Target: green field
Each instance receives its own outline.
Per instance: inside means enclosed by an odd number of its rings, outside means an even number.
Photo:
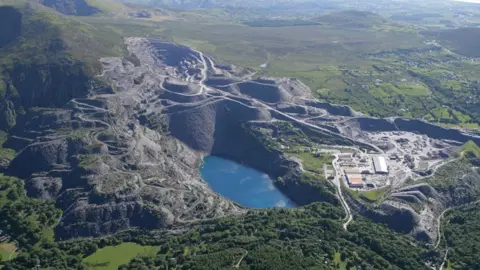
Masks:
[[[468,152],[473,153],[476,157],[480,157],[480,147],[472,141],[470,141],[463,145],[463,146],[461,150],[463,152]]]
[[[312,154],[308,152],[301,152],[297,153],[293,152],[287,152],[287,155],[293,156],[299,158],[302,162],[303,168],[308,171],[313,172],[317,174],[324,175],[324,165],[328,165],[332,163],[334,157],[328,154],[321,154],[317,157],[316,157]]]
[[[8,261],[10,257],[10,259],[15,257],[16,255],[15,251],[16,247],[15,243],[11,242],[13,243],[4,243],[0,244],[0,261]]]
[[[92,255],[87,257],[83,261],[90,269],[103,270],[113,270],[117,269],[120,265],[129,263],[131,259],[137,256],[154,256],[158,250],[158,247],[150,246],[144,246],[134,243],[123,243],[116,246],[109,246],[98,250]]]
[[[424,43],[425,39],[409,27],[376,17],[360,17],[354,12],[340,14],[351,24],[328,20],[320,25],[275,25],[271,27],[250,27],[236,20],[227,20],[215,12],[197,13],[185,12],[171,12],[168,19],[162,21],[122,19],[99,17],[81,18],[83,20],[101,28],[105,27],[124,36],[146,36],[163,39],[190,46],[211,56],[219,63],[229,63],[256,70],[258,76],[272,76],[295,77],[307,84],[320,99],[334,103],[347,104],[357,110],[372,116],[382,117],[399,115],[414,118],[425,118],[433,122],[473,128],[477,128],[480,120],[480,112],[475,94],[480,87],[474,83],[479,80],[480,65]],[[440,122],[435,110],[443,106],[449,106],[454,113]],[[264,63],[268,63],[266,68],[259,67]],[[450,104],[456,104],[462,111]]]
[[[364,199],[370,202],[375,203],[382,199],[385,194],[386,190],[386,189],[382,188],[384,189],[378,189],[367,191],[363,191],[359,192],[359,194],[360,198]]]
[[[365,191],[354,190],[349,188],[344,187],[346,188],[345,189],[354,199],[359,200],[363,199],[364,200],[371,203],[378,203],[384,196],[387,191],[387,189],[385,188],[381,188],[373,190]]]
[[[339,270],[355,270],[357,268],[353,266],[348,269],[347,268],[348,261],[342,261],[341,257],[341,253],[339,252],[338,252],[334,254],[334,262],[336,266],[337,266]]]

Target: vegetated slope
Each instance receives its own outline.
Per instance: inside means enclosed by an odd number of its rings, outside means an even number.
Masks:
[[[313,21],[339,26],[358,28],[367,28],[379,24],[386,23],[386,19],[377,14],[371,12],[365,11],[359,11],[351,10],[349,11],[345,11],[337,12],[320,16],[316,18],[312,19]]]
[[[37,0],[43,5],[54,9],[64,14],[68,15],[85,16],[89,16],[100,12],[100,10],[93,6],[89,5],[88,1],[84,0]]]
[[[118,0],[121,2],[146,5],[159,6],[168,8],[183,9],[213,8],[236,7],[262,8],[266,8],[274,6],[278,6],[280,4],[292,4],[293,6],[293,1],[277,0],[266,0],[262,1],[250,0],[245,1],[239,0],[231,0],[227,1],[219,0]]]
[[[133,242],[151,246],[159,246],[159,252],[154,256],[144,256],[133,259],[128,265],[120,266],[120,269],[227,269],[234,267],[241,269],[355,269],[420,269],[427,269],[423,262],[429,258],[428,253],[412,238],[395,233],[383,226],[361,219],[351,225],[348,232],[343,229],[340,220],[344,211],[327,203],[316,203],[303,208],[290,210],[281,209],[253,210],[243,217],[228,217],[200,222],[189,228],[181,228],[174,234],[164,231],[128,231],[100,239],[82,239],[65,242],[58,242],[22,253],[20,258],[6,263],[6,269],[24,269],[37,262],[43,268],[59,266],[75,268],[83,263],[78,260],[72,260],[73,255],[85,258],[106,246],[115,246],[122,242]],[[52,250],[57,252],[57,256],[49,256]],[[104,258],[106,263],[113,258]]]
[[[422,33],[430,37],[436,39],[440,43],[456,53],[469,57],[480,57],[480,28],[475,28],[464,28],[452,29],[441,31],[432,31]]]
[[[92,75],[98,72],[99,65],[97,59],[101,56],[116,54],[121,54],[122,48],[116,45],[121,43],[121,38],[114,33],[97,29],[73,19],[67,19],[54,11],[34,3],[16,2],[13,6],[7,1],[1,1],[0,6],[0,55],[2,62],[0,69],[0,129],[8,130],[16,124],[17,117],[34,107],[60,107],[73,97],[85,96],[93,86],[99,83]]]
[[[50,241],[45,237],[49,234],[53,234],[53,227],[60,216],[61,211],[55,207],[53,202],[45,202],[30,198],[26,194],[23,181],[13,177],[8,177],[0,174],[0,215],[3,217],[0,221],[0,229],[14,240],[16,240],[20,246],[27,248],[36,244],[40,241]],[[49,233],[45,232],[50,231]]]
[[[410,233],[418,239],[429,241],[438,239],[437,230],[432,230],[428,228],[438,227],[438,218],[443,211],[451,207],[456,207],[471,203],[480,199],[480,175],[478,169],[478,158],[475,153],[479,149],[473,142],[469,142],[458,157],[449,161],[444,165],[435,170],[433,174],[416,182],[413,184],[396,190],[387,197],[388,201],[384,201],[383,204],[392,204],[398,209],[404,209],[414,218],[409,222],[404,221],[401,225],[406,225],[411,222],[412,227]]]
[[[443,232],[447,246],[449,250],[447,259],[451,269],[480,269],[480,247],[480,236],[478,232],[480,231],[480,204],[476,204],[468,205],[454,210],[448,213],[445,217],[443,223]]]
[[[222,269],[236,265],[239,269],[354,269],[423,269],[421,248],[410,245],[413,239],[392,232],[381,225],[377,225],[361,220],[353,224],[349,232],[343,230],[338,219],[343,215],[342,210],[326,204],[313,204],[301,209],[292,211],[279,209],[250,213],[243,218],[231,218],[205,223],[203,227],[178,236],[173,236],[165,239],[155,259],[147,258],[133,261],[127,266],[120,269],[138,269],[153,264],[160,267],[170,261],[174,261],[173,265],[179,268],[194,269]],[[180,260],[176,254],[184,254]]]

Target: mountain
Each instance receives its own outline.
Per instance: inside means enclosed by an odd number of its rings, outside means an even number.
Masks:
[[[34,107],[61,107],[72,97],[87,95],[94,80],[93,74],[98,71],[99,66],[98,57],[105,55],[117,55],[122,52],[121,37],[109,31],[97,29],[71,18],[67,18],[52,10],[34,3],[17,2],[13,5],[7,5],[5,0],[0,8],[0,31],[4,34],[0,40],[0,56],[2,60],[0,80],[0,129],[8,130],[16,124],[17,117]]]
[[[249,0],[244,1],[238,0],[231,0],[227,1],[217,0],[117,0],[120,2],[145,5],[157,6],[166,8],[181,9],[215,8],[263,8],[261,9],[295,7],[300,5],[304,3],[310,3],[313,1],[303,0],[263,0],[259,1]]]
[[[44,6],[52,8],[64,14],[68,15],[85,16],[89,16],[100,12],[99,9],[91,5],[85,0],[38,0],[40,4],[44,5]]]
[[[338,26],[344,27],[355,28],[367,28],[372,26],[386,23],[387,21],[379,15],[371,12],[365,11],[361,11],[350,10],[344,11],[336,12],[320,16],[312,19],[312,21]]]
[[[94,259],[107,249],[120,250],[127,247],[125,258],[112,255],[112,261],[126,263],[118,269],[270,269],[432,269],[444,263],[444,253],[431,244],[442,241],[441,218],[448,208],[472,203],[480,198],[480,175],[477,168],[479,149],[474,142],[480,142],[480,137],[414,120],[373,118],[358,113],[348,106],[332,104],[316,99],[311,89],[296,78],[252,75],[253,70],[223,63],[195,49],[163,40],[138,37],[121,37],[111,28],[102,28],[106,16],[80,19],[66,15],[92,15],[91,3],[106,5],[100,1],[43,1],[39,3],[0,0],[0,123],[2,147],[12,150],[1,149],[0,202],[0,229],[12,239],[9,243],[0,243],[1,252],[7,244],[11,253],[0,252],[0,267],[5,270],[20,269],[83,269],[112,266],[108,258]],[[409,132],[417,137],[415,146],[427,142],[444,155],[458,155],[426,177],[406,178],[390,173],[400,185],[391,188],[363,191],[350,190],[339,181],[340,175],[334,160],[346,155],[353,161],[357,154],[380,154],[391,145],[367,136],[378,132]],[[278,188],[299,207],[291,209],[249,209],[218,194],[202,179],[199,169],[206,154],[224,157],[257,169],[271,178],[272,188]],[[348,11],[317,17],[320,24],[366,28],[384,22],[383,18],[368,12]],[[192,8],[223,4],[219,1],[163,1],[169,5],[186,5]],[[142,245],[155,253],[132,259],[138,252],[130,248]],[[267,1],[285,7],[293,1]],[[459,152],[453,152],[466,140],[472,140]],[[228,5],[254,3],[235,1]],[[457,258],[469,256],[466,249]],[[94,27],[84,21],[97,21]]]

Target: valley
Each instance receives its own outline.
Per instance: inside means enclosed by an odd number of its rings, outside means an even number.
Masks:
[[[460,269],[474,265],[466,250],[476,248],[474,242],[463,245],[455,240],[464,223],[473,228],[476,216],[463,215],[475,208],[480,196],[477,59],[468,45],[447,41],[456,35],[473,31],[460,28],[433,32],[430,19],[410,25],[388,13],[344,10],[318,16],[260,20],[254,14],[241,22],[227,11],[179,10],[93,1],[73,1],[71,6],[58,1],[13,2],[5,0],[0,8],[16,31],[0,40],[1,72],[0,78],[1,140],[0,212],[5,217],[0,226],[12,255],[0,260],[1,269],[51,268],[56,269],[218,269],[230,268],[255,269]],[[111,254],[117,251],[126,255],[120,262]]]

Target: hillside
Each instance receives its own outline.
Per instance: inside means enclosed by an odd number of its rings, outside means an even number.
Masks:
[[[14,126],[18,117],[33,107],[61,107],[72,97],[86,95],[97,82],[92,76],[99,71],[99,64],[97,59],[101,56],[118,55],[122,53],[121,38],[114,33],[89,26],[74,19],[66,18],[50,9],[31,3],[17,2],[13,5],[7,5],[9,1],[2,1],[0,8],[0,32],[5,33],[0,40],[0,55],[2,59],[0,89],[0,129],[7,130]]]
[[[355,28],[366,28],[374,26],[379,24],[386,23],[387,20],[376,14],[371,12],[350,10],[351,11],[345,11],[337,12],[320,16],[311,20],[318,22],[337,26]]]
[[[321,16],[306,25],[292,21],[263,21],[253,27],[238,24],[198,23],[185,15],[194,13],[171,11],[183,20],[127,20],[122,14],[91,16],[109,6],[102,0],[41,1],[43,5],[26,1],[0,0],[0,139],[0,158],[0,228],[12,238],[0,245],[0,266],[2,270],[39,268],[44,269],[228,269],[424,269],[437,268],[442,262],[441,249],[433,248],[441,213],[448,207],[468,204],[480,198],[479,170],[471,170],[480,153],[478,146],[470,142],[463,147],[464,155],[440,162],[430,177],[414,177],[414,171],[397,169],[406,165],[389,163],[390,176],[374,178],[376,188],[349,194],[337,163],[342,153],[361,161],[357,154],[376,155],[398,148],[402,156],[420,147],[431,149],[427,156],[453,155],[462,141],[480,141],[480,137],[438,127],[419,120],[371,118],[347,106],[330,103],[315,97],[340,94],[386,115],[385,107],[368,102],[367,95],[402,100],[429,100],[434,85],[419,68],[414,69],[417,80],[403,78],[403,62],[440,53],[413,32],[387,24],[381,16],[368,12],[348,11]],[[216,192],[198,170],[207,155],[222,157],[256,169],[297,206],[293,208],[256,209],[245,207],[226,195]],[[222,5],[223,1],[165,0],[168,5]],[[410,138],[402,148],[385,140],[396,136]],[[465,260],[470,244],[456,254],[455,264]],[[152,27],[159,36],[147,35],[146,26]],[[393,100],[388,108],[398,109],[401,105]],[[458,118],[467,117],[451,109],[451,114]],[[269,3],[287,3],[292,1],[265,0]],[[353,87],[361,88],[365,96],[354,96],[359,90]],[[253,2],[229,1],[231,5]],[[316,86],[313,91],[301,81]],[[350,104],[350,99],[342,98],[341,103]],[[392,133],[383,135],[374,128]],[[364,164],[373,157],[364,155]]]
[[[287,4],[293,1],[283,0],[273,0],[255,1],[249,0],[245,1],[235,0],[231,1],[211,0],[121,0],[118,2],[123,2],[136,4],[157,6],[170,8],[183,9],[213,8],[236,7],[258,7],[265,8],[269,6],[274,6],[280,4]]]
[[[52,8],[56,10],[61,13],[68,15],[85,16],[89,16],[100,12],[100,10],[93,6],[89,5],[88,1],[84,0],[38,0],[39,3],[47,7]]]
[[[112,0],[33,0],[33,1],[42,5],[53,9],[61,13],[66,15],[81,16],[83,17],[96,15],[119,11],[124,7],[121,3],[115,2]]]
[[[477,203],[461,207],[453,211],[448,212],[443,223],[444,244],[448,247],[449,253],[448,263],[449,269],[480,269],[480,253],[478,251],[480,247],[480,239],[478,233],[480,229],[480,205]]]
[[[480,28],[475,28],[462,28],[452,29],[440,31],[430,31],[423,33],[429,37],[435,39],[440,43],[456,53],[469,57],[480,57]]]

